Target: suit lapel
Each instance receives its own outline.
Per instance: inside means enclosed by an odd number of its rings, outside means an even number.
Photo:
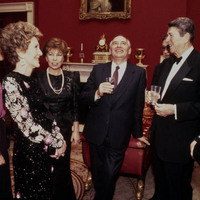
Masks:
[[[163,65],[163,70],[160,76],[159,77],[159,84],[161,87],[161,95],[164,88],[165,83],[168,76],[168,74],[169,74],[173,64],[171,59],[164,67]]]
[[[163,100],[167,99],[165,98],[170,98],[171,94],[172,96],[175,91],[177,87],[178,87],[182,80],[188,73],[191,69],[190,65],[188,63],[186,58],[186,60],[183,64],[179,70],[176,74],[171,81],[171,83],[170,83],[165,95],[164,94]]]
[[[109,62],[105,64],[102,70],[102,77],[101,75],[102,79],[101,82],[105,82],[106,81],[106,77],[111,77],[111,62]]]
[[[106,63],[105,66],[104,64],[102,69],[103,70],[99,71],[98,75],[100,78],[99,83],[105,82],[106,81],[106,77],[111,77],[111,62]],[[105,95],[104,96],[104,97],[109,104],[113,103],[112,102],[112,95],[108,94],[110,95],[107,94]]]

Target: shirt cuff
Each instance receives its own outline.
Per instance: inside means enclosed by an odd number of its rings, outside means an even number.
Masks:
[[[174,110],[175,120],[177,120],[177,107],[175,103],[174,105]]]
[[[96,101],[101,98],[101,96],[97,94],[99,93],[97,93],[98,89],[95,93],[94,101]]]

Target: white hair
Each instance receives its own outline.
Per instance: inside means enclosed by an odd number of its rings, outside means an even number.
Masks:
[[[122,37],[126,39],[128,44],[129,48],[131,48],[131,44],[129,40],[125,37],[123,35],[119,35],[115,37],[114,37],[111,42],[110,41],[109,47],[111,47],[112,43],[113,42],[115,38],[120,37]]]

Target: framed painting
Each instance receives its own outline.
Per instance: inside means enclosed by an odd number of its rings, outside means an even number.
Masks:
[[[113,18],[124,19],[129,19],[131,16],[131,0],[81,0],[81,6],[80,10],[79,17],[80,20],[95,19],[109,19]]]

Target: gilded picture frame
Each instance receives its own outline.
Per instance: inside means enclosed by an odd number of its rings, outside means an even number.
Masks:
[[[114,18],[121,19],[127,19],[131,18],[131,0],[81,0],[81,5],[79,14],[79,18],[80,20],[97,19],[110,19]]]

